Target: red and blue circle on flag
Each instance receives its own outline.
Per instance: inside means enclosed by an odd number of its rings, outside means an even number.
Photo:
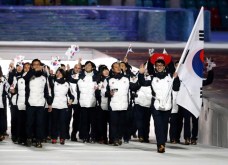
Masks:
[[[203,78],[203,74],[204,60],[204,49],[202,49],[198,51],[194,56],[192,62],[192,67],[195,73],[201,78]]]

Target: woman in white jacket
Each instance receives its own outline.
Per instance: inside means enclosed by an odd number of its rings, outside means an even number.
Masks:
[[[70,87],[69,83],[65,80],[65,76],[66,76],[65,72],[63,69],[59,69],[56,73],[56,80],[55,78],[54,83],[52,86],[52,94],[53,98],[52,107],[52,142],[54,145],[57,141],[58,134],[60,137],[60,144],[64,145],[67,134],[66,128],[66,117],[68,106],[68,104],[71,105],[74,99],[74,97],[71,93]],[[68,97],[70,98],[68,101]]]
[[[17,113],[17,140],[18,144],[26,144],[26,138],[27,140],[26,131],[26,113],[25,96],[25,81],[24,77],[30,69],[30,63],[25,63],[23,66],[23,74],[20,75],[22,76],[18,76],[16,80],[15,86],[15,90],[12,90],[16,92],[16,103],[18,112]]]
[[[84,143],[88,142],[95,143],[96,139],[96,120],[97,116],[96,103],[96,99],[95,92],[97,89],[97,77],[95,68],[96,68],[94,63],[88,60],[85,64],[85,69],[79,74],[78,87],[78,95],[79,103],[81,108],[80,129],[79,135],[81,139],[83,139]]]
[[[98,103],[98,124],[97,130],[99,143],[103,144],[107,144],[108,143],[107,132],[108,129],[107,128],[109,121],[109,116],[108,103],[108,99],[105,95],[107,83],[106,79],[109,77],[109,70],[106,65],[103,65],[99,66],[99,79],[97,83],[98,83],[97,97]],[[110,133],[109,134],[110,136]]]

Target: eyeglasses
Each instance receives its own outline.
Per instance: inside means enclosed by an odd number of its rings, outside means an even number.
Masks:
[[[155,67],[164,67],[164,65],[160,64],[162,65],[157,64],[159,65],[155,65]]]

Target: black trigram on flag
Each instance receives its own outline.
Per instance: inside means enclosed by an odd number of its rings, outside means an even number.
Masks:
[[[202,86],[200,89],[200,98],[202,98],[203,97]]]
[[[199,39],[200,41],[204,41],[204,30],[199,30]]]
[[[183,60],[182,64],[184,64],[186,59],[188,55],[190,50],[188,49],[186,52],[186,53]]]

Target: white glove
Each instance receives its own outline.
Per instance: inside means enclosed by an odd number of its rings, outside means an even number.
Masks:
[[[207,66],[206,69],[207,67],[207,72],[213,69],[213,67],[216,67],[216,64],[210,59],[212,58],[206,58],[206,62]]]

